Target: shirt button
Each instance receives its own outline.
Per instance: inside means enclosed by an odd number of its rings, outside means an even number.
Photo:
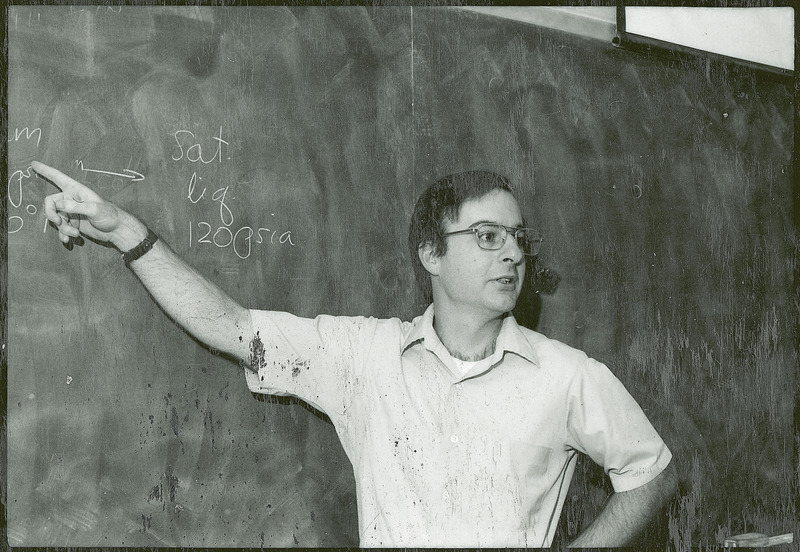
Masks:
[[[464,386],[460,383],[458,383],[455,385],[456,389],[461,390],[463,387]]]
[[[457,435],[453,434],[450,438],[451,443],[455,444],[456,443],[460,440],[459,439]]]

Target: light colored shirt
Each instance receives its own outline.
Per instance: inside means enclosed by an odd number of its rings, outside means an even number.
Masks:
[[[321,316],[309,320],[286,313],[251,311],[256,342],[263,346],[263,356],[256,364],[259,372],[245,371],[247,382],[253,392],[297,396],[328,414],[354,469],[361,547],[539,547],[551,544],[576,463],[577,452],[585,453],[605,469],[616,492],[630,490],[653,480],[668,464],[672,455],[631,395],[604,365],[573,348],[518,325],[512,316],[505,317],[492,355],[462,372],[433,331],[433,307],[410,323],[394,319]]]

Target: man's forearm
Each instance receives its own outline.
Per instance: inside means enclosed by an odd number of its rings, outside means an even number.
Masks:
[[[58,170],[34,160],[30,167],[60,190],[45,197],[43,207],[49,224],[58,231],[59,239],[66,244],[82,236],[112,244],[123,254],[129,253],[127,262],[154,299],[169,316],[200,341],[213,348],[232,355],[245,362],[249,362],[250,324],[250,313],[219,288],[179,258],[163,240],[156,240],[151,250],[136,248],[148,235],[148,228],[135,217],[113,204],[105,200],[91,189]]]
[[[159,239],[150,251],[131,263],[130,267],[160,307],[176,322],[201,342],[216,350],[232,355],[241,360],[248,361],[251,336],[249,310],[241,306],[227,294],[180,258],[163,240]],[[146,227],[131,216],[126,222],[129,227],[114,241],[120,251],[129,250],[141,241],[147,233]]]
[[[611,494],[600,514],[569,546],[574,547],[613,547],[626,546],[643,531],[654,516],[674,493],[677,487],[678,479],[672,462],[668,467],[654,479],[641,487],[624,492]]]

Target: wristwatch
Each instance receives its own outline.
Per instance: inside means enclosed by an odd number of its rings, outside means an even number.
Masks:
[[[123,260],[127,266],[132,262],[140,258],[153,248],[154,243],[158,240],[158,236],[154,232],[148,228],[147,237],[138,244],[138,245],[122,254]]]

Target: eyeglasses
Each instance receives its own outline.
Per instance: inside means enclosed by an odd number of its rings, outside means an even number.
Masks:
[[[541,250],[542,238],[536,230],[531,228],[515,228],[493,223],[481,223],[462,230],[442,234],[445,237],[456,235],[473,233],[480,248],[487,250],[497,250],[503,247],[509,232],[513,235],[524,255],[529,256],[537,256]]]

